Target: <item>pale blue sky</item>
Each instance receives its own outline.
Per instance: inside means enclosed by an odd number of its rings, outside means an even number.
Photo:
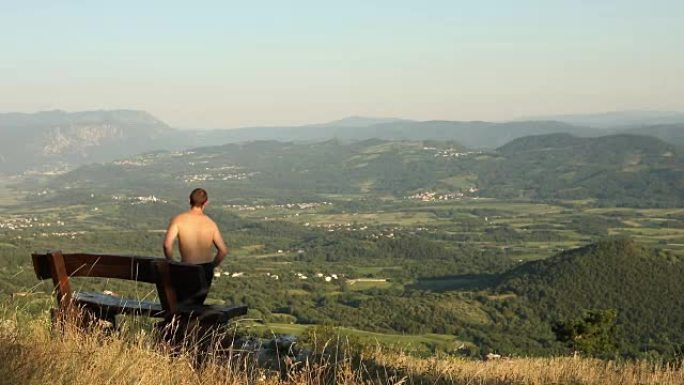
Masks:
[[[671,0],[517,1],[255,1],[249,2],[213,1],[0,1],[0,111],[73,110],[123,108],[144,109],[174,126],[191,128],[312,123],[353,115],[390,116],[418,119],[503,120],[522,116],[634,109],[684,110],[684,2]]]

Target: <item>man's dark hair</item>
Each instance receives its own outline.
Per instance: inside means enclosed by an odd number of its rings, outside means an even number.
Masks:
[[[208,199],[208,195],[206,191],[204,189],[200,188],[195,188],[191,193],[189,199],[190,197],[190,203],[192,207],[200,207],[206,203]]]

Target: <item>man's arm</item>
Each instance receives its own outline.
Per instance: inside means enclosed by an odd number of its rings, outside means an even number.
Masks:
[[[172,218],[169,224],[165,237],[163,247],[164,254],[167,259],[172,260],[173,258],[173,250],[174,242],[178,234],[178,226]]]
[[[213,241],[214,244],[217,249],[217,252],[213,262],[214,262],[214,266],[218,266],[223,260],[228,253],[228,249],[222,237],[218,227],[216,227],[214,232]]]

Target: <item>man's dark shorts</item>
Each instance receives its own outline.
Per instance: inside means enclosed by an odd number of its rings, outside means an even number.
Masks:
[[[178,271],[178,276],[172,278],[173,286],[175,287],[177,303],[181,306],[198,306],[203,304],[206,298],[213,279],[213,274],[214,264],[211,262],[197,265],[201,268],[199,276],[194,276],[190,277],[181,271]]]

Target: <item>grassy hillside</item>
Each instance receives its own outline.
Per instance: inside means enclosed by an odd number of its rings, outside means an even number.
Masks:
[[[0,384],[42,385],[47,383],[64,385],[117,384],[161,385],[170,384],[240,385],[255,384],[310,385],[346,384],[409,385],[427,384],[438,385],[482,384],[495,385],[544,385],[548,384],[567,385],[619,384],[626,385],[648,384],[671,385],[681,384],[684,380],[684,372],[681,368],[642,362],[620,363],[587,359],[559,358],[534,359],[522,358],[486,362],[445,357],[418,358],[380,349],[371,349],[361,357],[356,350],[343,348],[335,354],[313,356],[307,361],[286,360],[282,354],[258,358],[252,353],[238,350],[227,352],[223,356],[211,355],[200,368],[193,365],[194,359],[190,353],[170,354],[166,349],[153,343],[151,336],[143,332],[116,333],[108,336],[98,332],[84,334],[69,328],[59,338],[52,333],[44,319],[24,319],[21,314],[4,312],[0,322]],[[329,352],[335,351],[335,344],[328,341]]]

